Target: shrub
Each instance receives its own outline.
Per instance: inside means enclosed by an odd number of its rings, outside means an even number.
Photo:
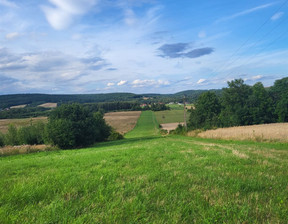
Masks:
[[[18,130],[18,135],[19,143],[22,144],[35,145],[44,143],[45,129],[45,124],[41,122],[37,123],[38,124],[22,127]]]
[[[0,131],[0,147],[3,147],[5,145],[4,138],[4,133],[3,135]]]
[[[182,135],[186,135],[187,133],[187,128],[184,126],[180,124],[179,124],[177,128],[169,133],[172,133],[170,134]]]
[[[5,136],[5,145],[9,145],[13,146],[15,145],[19,145],[18,132],[18,131],[15,125],[11,124],[10,124],[8,128],[8,131],[6,135]]]
[[[114,130],[113,129],[110,135],[107,140],[110,141],[119,140],[124,139],[124,136],[118,132],[117,132]]]

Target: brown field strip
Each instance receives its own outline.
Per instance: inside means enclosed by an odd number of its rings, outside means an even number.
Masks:
[[[276,123],[272,124],[265,124],[259,125],[245,126],[225,128],[221,128],[214,130],[209,130],[202,132],[197,135],[198,137],[207,138],[237,140],[244,140],[267,141],[273,141],[288,142],[288,123]],[[189,133],[187,134],[189,135],[193,135],[193,132]]]
[[[10,109],[15,109],[24,108],[28,105],[26,104],[22,104],[24,105],[11,106]]]
[[[32,118],[16,119],[0,119],[0,132],[5,133],[8,131],[9,124],[12,124],[16,126],[17,127],[27,126],[31,124],[32,121],[32,124],[38,122],[38,121],[47,122],[47,117],[34,117],[36,118]]]
[[[106,113],[104,117],[104,118],[109,125],[113,127],[116,131],[122,134],[124,134],[128,132],[134,128],[136,124],[139,117],[140,117],[141,111],[129,111],[125,112],[114,112]]]
[[[38,105],[38,107],[51,108],[56,108],[57,107],[57,103],[43,103],[45,104]]]

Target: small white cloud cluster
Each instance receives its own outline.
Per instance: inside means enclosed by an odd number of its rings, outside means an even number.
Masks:
[[[53,28],[57,30],[61,30],[67,28],[73,21],[75,16],[79,16],[85,14],[93,6],[97,3],[97,0],[80,0],[82,1],[76,0],[49,0],[50,3],[54,5],[54,7],[48,6],[46,5],[41,7],[43,11],[45,14],[47,20]]]

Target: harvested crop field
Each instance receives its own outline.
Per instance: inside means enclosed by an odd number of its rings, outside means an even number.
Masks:
[[[32,124],[37,122],[39,121],[43,122],[47,122],[47,117],[35,117],[37,118],[33,118],[15,119],[0,119],[0,132],[5,133],[8,131],[9,124],[12,124],[16,126],[17,127],[27,126],[31,124],[32,121]]]
[[[51,108],[56,108],[57,107],[57,103],[43,103],[45,104],[38,105],[38,107]]]
[[[115,128],[116,131],[122,134],[124,134],[128,132],[134,128],[137,122],[137,121],[141,114],[141,111],[127,111],[125,112],[114,112],[106,113],[104,117],[104,118],[108,124],[114,128]]]
[[[203,132],[199,133],[198,136],[204,138],[224,139],[239,140],[245,140],[268,141],[273,141],[288,142],[288,123],[275,123],[273,124],[254,125],[250,126],[233,127],[227,128],[221,128],[214,130],[210,130]]]
[[[28,105],[26,104],[22,104],[24,105],[11,106],[10,109],[15,109],[24,108]]]

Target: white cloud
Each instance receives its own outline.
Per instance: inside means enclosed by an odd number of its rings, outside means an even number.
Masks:
[[[198,84],[202,84],[207,80],[205,79],[199,79],[197,83]]]
[[[273,21],[275,21],[281,18],[284,14],[284,12],[279,12],[275,14],[271,17],[272,22]]]
[[[20,36],[21,35],[17,32],[12,32],[14,33],[10,33],[6,34],[6,39],[10,40],[16,38]]]
[[[126,84],[128,82],[126,81],[122,80],[116,84],[119,86],[121,86]]]
[[[43,11],[45,14],[47,20],[53,28],[57,30],[61,30],[66,28],[70,26],[74,20],[74,17],[82,15],[89,11],[97,2],[97,0],[84,0],[80,1],[76,0],[49,0],[50,3],[54,5],[54,7],[49,6],[45,6],[47,5],[41,7]]]
[[[249,78],[244,78],[244,81],[254,81],[259,80],[263,78],[263,75],[255,75],[257,76],[253,76]]]
[[[253,80],[258,80],[264,77],[261,75],[257,75],[250,78]]]
[[[109,87],[116,85],[114,84],[116,83],[111,83],[111,82],[106,85]]]

